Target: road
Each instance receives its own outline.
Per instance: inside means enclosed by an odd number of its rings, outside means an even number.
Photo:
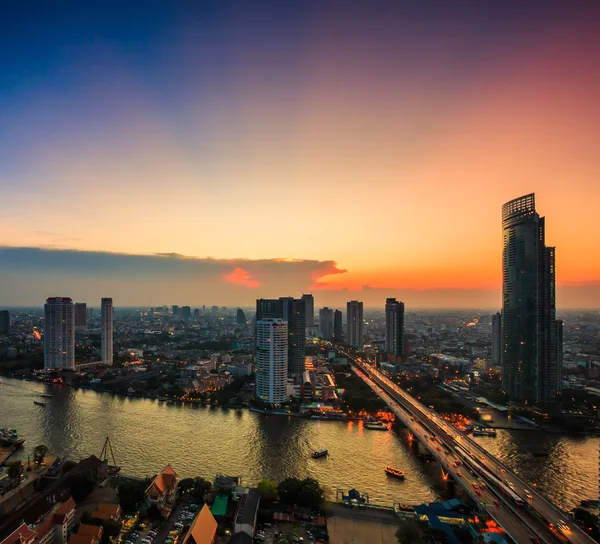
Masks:
[[[566,515],[535,490],[523,482],[497,459],[443,419],[434,411],[424,406],[371,365],[354,357],[351,353],[345,353],[358,372],[388,404],[400,419],[469,493],[474,500],[519,544],[531,544],[533,537],[545,543],[555,543],[591,544],[595,542],[577,526],[566,519]],[[556,526],[559,521],[564,522],[564,528],[560,533]],[[482,480],[485,485],[484,489],[475,489],[473,483],[479,487]]]

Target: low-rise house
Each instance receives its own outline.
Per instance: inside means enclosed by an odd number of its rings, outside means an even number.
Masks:
[[[95,519],[104,520],[119,521],[121,517],[121,509],[120,505],[107,502],[100,502],[97,507],[96,511],[92,512],[91,517]]]
[[[151,505],[157,506],[163,515],[168,515],[175,501],[177,488],[179,481],[177,475],[170,465],[167,465],[154,479],[145,491]]]
[[[254,538],[254,536],[260,499],[259,491],[255,488],[249,488],[246,494],[242,495],[239,500],[238,506],[236,511],[234,525],[234,533],[243,532]]]
[[[49,512],[48,511],[36,525],[30,528],[37,533],[36,544],[62,544],[67,541],[68,534],[71,530],[74,523],[75,513],[75,503],[71,496],[66,502],[56,504]]]
[[[103,528],[99,526],[81,523],[77,533],[74,533],[69,537],[68,544],[98,544],[102,536],[103,532]]]
[[[26,524],[24,523],[14,531],[3,540],[0,543],[1,544],[34,544],[37,534],[36,532],[28,528]]]
[[[183,540],[182,544],[212,544],[215,542],[217,527],[217,523],[208,506],[205,504],[201,510],[196,516]]]

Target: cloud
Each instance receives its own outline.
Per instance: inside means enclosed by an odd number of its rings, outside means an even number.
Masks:
[[[251,288],[256,288],[260,286],[259,282],[251,278],[248,272],[242,268],[236,267],[232,273],[225,275],[225,279],[231,283],[236,284],[242,285]]]

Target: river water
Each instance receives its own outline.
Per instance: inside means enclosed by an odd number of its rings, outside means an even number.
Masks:
[[[26,441],[23,448],[10,459],[26,459],[36,445],[46,444],[52,454],[78,460],[92,454],[99,456],[106,436],[110,437],[117,463],[124,474],[143,477],[155,474],[169,462],[181,477],[202,476],[210,480],[218,473],[242,476],[244,483],[254,484],[264,477],[278,482],[287,477],[314,477],[325,488],[328,498],[335,499],[336,490],[355,488],[368,494],[372,503],[391,505],[394,500],[412,505],[435,500],[446,493],[434,463],[423,464],[408,445],[404,431],[383,432],[364,430],[362,423],[315,421],[279,416],[266,416],[245,410],[241,411],[184,406],[168,406],[155,400],[118,397],[110,394],[3,378],[4,383],[0,387],[0,427],[16,428]],[[583,498],[595,498],[598,489],[597,468],[599,438],[577,438],[528,432],[499,431],[497,439],[482,437],[476,439],[526,480],[537,484],[559,507],[572,508]],[[405,482],[386,477],[384,466],[388,464],[403,469],[407,475]],[[323,448],[329,450],[329,457],[315,460],[310,458],[311,451]],[[541,445],[549,454],[546,458],[533,457],[530,451],[539,451]],[[43,400],[47,406],[36,406],[33,400]],[[39,393],[49,393],[53,398],[41,399]]]

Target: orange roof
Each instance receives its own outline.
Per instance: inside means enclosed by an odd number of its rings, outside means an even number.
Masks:
[[[106,502],[100,502],[98,505],[97,509],[98,511],[107,513],[112,515],[117,516],[120,514],[120,506],[117,504]]]
[[[56,511],[56,514],[68,514],[71,510],[75,509],[75,502],[72,497],[68,497],[70,498],[62,504]]]
[[[102,535],[102,527],[100,526],[88,524],[81,523],[78,530],[78,535],[82,535],[89,536],[93,537],[95,540],[99,540]]]
[[[72,533],[68,540],[68,544],[94,544],[98,541],[93,537],[89,535],[81,535]]]
[[[189,530],[183,541],[183,544],[212,544],[214,540],[217,528],[217,523],[208,506],[204,504],[203,508],[195,518],[191,525]]]
[[[160,474],[157,475],[146,491],[147,494],[152,494],[152,491],[155,490],[156,494],[163,495],[167,494],[170,489],[174,488],[177,484],[177,476],[176,474],[170,465],[167,465]]]
[[[24,523],[10,534],[7,538],[0,542],[0,544],[13,544],[22,542],[26,542],[32,539],[36,536],[36,532],[29,529],[25,523]]]
[[[95,511],[91,513],[91,517],[92,519],[105,520],[113,520],[114,516],[106,512],[99,511]]]

